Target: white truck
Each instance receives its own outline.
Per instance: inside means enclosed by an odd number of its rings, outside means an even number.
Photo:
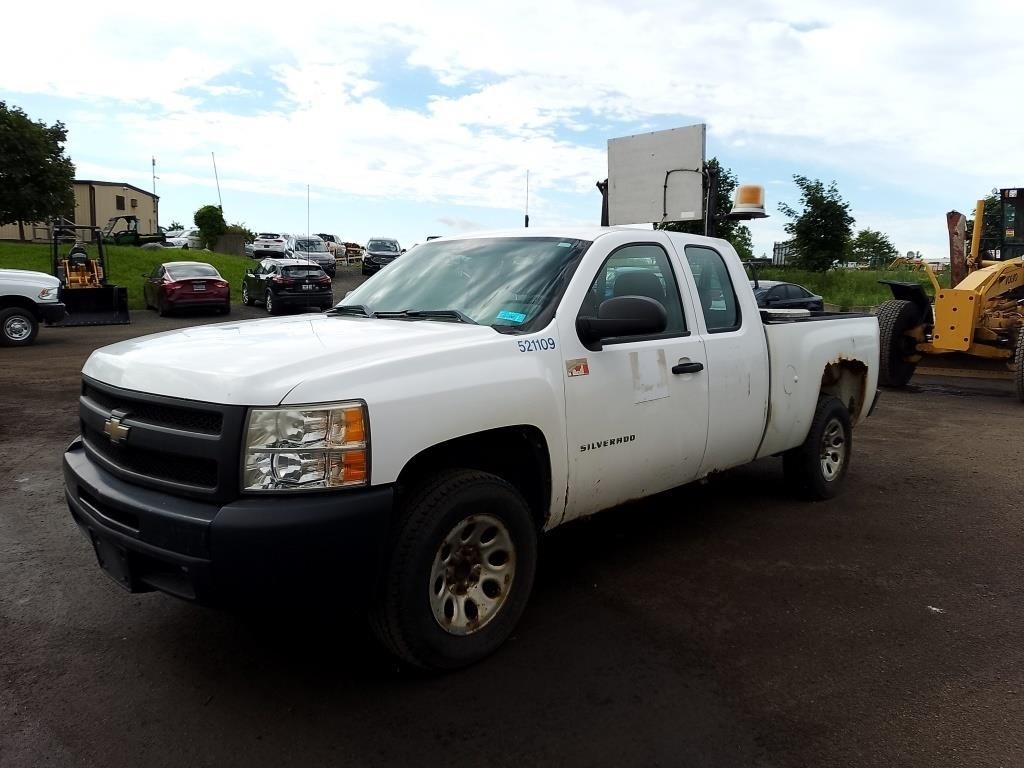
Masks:
[[[27,346],[35,341],[41,323],[57,323],[65,317],[65,307],[60,298],[60,282],[58,278],[41,272],[13,269],[0,269],[0,346]]]
[[[876,398],[879,329],[874,317],[758,309],[740,258],[726,241],[666,232],[594,227],[569,231],[524,230],[432,240],[370,278],[328,313],[187,328],[119,343],[93,352],[84,367],[80,404],[82,435],[64,453],[66,494],[71,513],[94,545],[101,567],[129,591],[160,590],[200,602],[325,589],[339,609],[365,603],[379,638],[399,657],[417,667],[443,669],[468,664],[495,650],[513,630],[532,591],[540,533],[587,515],[765,457],[781,456],[785,476],[802,496],[819,499],[835,495],[850,464],[853,427],[868,415]]]

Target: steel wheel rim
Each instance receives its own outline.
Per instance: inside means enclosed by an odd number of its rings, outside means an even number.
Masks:
[[[480,631],[497,616],[506,603],[514,581],[516,566],[515,545],[506,525],[497,517],[485,514],[468,516],[456,523],[440,543],[431,568],[428,590],[431,609],[439,626],[449,634],[463,636]]]
[[[823,477],[828,481],[834,480],[840,473],[845,462],[847,447],[845,429],[839,418],[832,418],[827,423],[823,433],[820,456],[820,464]]]
[[[7,319],[4,326],[4,332],[7,337],[13,341],[19,342],[27,339],[31,334],[31,325],[26,317],[20,315],[16,315]]]

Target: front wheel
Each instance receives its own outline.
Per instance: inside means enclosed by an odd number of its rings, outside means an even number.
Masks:
[[[1020,401],[1024,403],[1024,325],[1018,331],[1015,355],[1015,369],[1014,376],[1017,396]]]
[[[35,339],[38,333],[39,327],[38,321],[30,311],[17,307],[10,307],[0,312],[0,345],[7,346],[26,346],[31,344]]]
[[[511,634],[525,609],[533,584],[537,559],[537,531],[527,503],[513,486],[493,474],[470,470],[455,470],[440,474],[411,494],[404,510],[372,618],[376,635],[394,655],[416,668],[435,670],[453,669],[472,664],[496,650]]]
[[[784,473],[787,484],[802,497],[812,500],[820,500],[832,498],[836,495],[848,469],[852,453],[852,429],[849,414],[846,408],[837,398],[830,396],[821,396],[818,401],[809,432],[803,444],[786,452],[783,456]]]

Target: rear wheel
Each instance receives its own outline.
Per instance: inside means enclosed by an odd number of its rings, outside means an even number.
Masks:
[[[159,316],[164,317],[168,316],[170,314],[170,310],[168,306],[163,301],[158,298],[157,301],[157,311]]]
[[[230,314],[231,310],[231,305],[229,301],[224,304],[220,310],[222,314],[226,315]]]
[[[243,283],[241,297],[242,304],[246,306],[251,306],[253,303],[252,299],[249,293],[247,285]]]
[[[804,443],[783,455],[783,466],[786,482],[802,497],[813,500],[821,500],[834,497],[837,493],[848,468],[852,452],[852,430],[848,410],[837,398],[830,396],[821,396],[818,401],[810,429]]]
[[[918,308],[911,302],[903,300],[890,300],[880,306],[877,313],[880,335],[880,355],[879,384],[891,387],[903,387],[908,383],[916,368],[916,339],[908,333],[921,324]]]
[[[1018,333],[1015,356],[1015,369],[1014,376],[1016,387],[1017,396],[1020,401],[1024,403],[1024,325],[1018,329]]]
[[[277,314],[278,310],[274,301],[272,292],[268,290],[265,296],[265,308],[268,314],[272,315]]]
[[[472,664],[497,649],[511,634],[523,612],[532,589],[537,559],[537,532],[527,503],[513,486],[493,474],[470,470],[454,470],[440,474],[412,493],[403,508],[402,517],[373,617],[373,627],[380,640],[398,657],[409,664],[424,669],[452,669]]]
[[[38,322],[31,311],[18,307],[11,307],[0,311],[0,345],[7,346],[27,346],[35,340],[39,329]]]

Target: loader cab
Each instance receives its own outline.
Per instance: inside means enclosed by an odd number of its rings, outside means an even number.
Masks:
[[[1004,261],[1024,256],[1024,188],[1000,189],[1000,194],[1002,221],[1000,229],[999,260]]]

